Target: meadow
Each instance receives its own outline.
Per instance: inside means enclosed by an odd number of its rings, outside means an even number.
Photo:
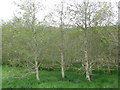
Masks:
[[[65,75],[66,73],[65,79],[62,79],[60,72],[61,71],[55,70],[51,71],[45,70],[41,70],[40,73],[40,80],[38,81],[36,81],[35,76],[35,74],[27,76],[23,78],[18,78],[18,76],[22,76],[24,74],[23,70],[24,72],[23,68],[14,67],[6,66],[8,65],[3,65],[2,68],[2,88],[118,88],[118,76],[117,71],[112,71],[111,74],[105,73],[101,71],[93,71],[93,75],[92,75],[90,83],[89,81],[85,79],[85,75],[80,75],[75,72],[74,72],[71,70],[66,71]]]

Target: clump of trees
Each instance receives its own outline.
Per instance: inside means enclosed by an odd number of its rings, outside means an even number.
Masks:
[[[118,41],[117,33],[118,33],[117,25],[114,24],[114,15],[111,3],[107,2],[97,2],[99,3],[90,2],[86,0],[85,1],[80,3],[76,1],[72,4],[62,1],[57,6],[55,11],[51,12],[45,18],[43,22],[49,23],[49,25],[44,25],[38,20],[37,15],[38,11],[41,10],[42,5],[40,3],[36,2],[33,0],[24,0],[23,4],[18,5],[22,11],[21,13],[22,17],[14,17],[11,21],[2,23],[3,39],[3,56],[3,60],[2,64],[6,64],[8,65],[22,67],[26,68],[25,71],[28,72],[25,76],[34,73],[36,74],[36,79],[39,80],[40,78],[39,71],[44,68],[46,68],[49,70],[54,70],[55,66],[62,70],[61,71],[62,78],[65,78],[65,71],[69,69],[73,69],[73,70],[77,69],[80,73],[84,73],[86,75],[86,79],[90,81],[91,79],[93,69],[94,70],[101,70],[106,71],[106,70],[110,73],[112,69],[115,69],[119,66],[117,65]]]

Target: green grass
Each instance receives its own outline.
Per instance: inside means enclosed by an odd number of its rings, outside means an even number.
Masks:
[[[117,88],[118,86],[118,81],[117,72],[112,72],[112,74],[105,74],[102,72],[96,72],[98,71],[93,72],[93,75],[91,79],[91,82],[90,82],[85,79],[85,75],[80,75],[74,72],[70,72],[70,71],[65,72],[66,77],[64,78],[66,79],[62,79],[61,76],[60,71],[40,71],[40,79],[41,80],[37,81],[34,74],[21,79],[22,78],[16,78],[14,77],[20,75],[24,74],[23,70],[22,68],[10,67],[4,65],[2,68],[2,87],[5,88]]]

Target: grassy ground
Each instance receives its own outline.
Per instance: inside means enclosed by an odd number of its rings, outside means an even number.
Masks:
[[[29,76],[25,78],[19,79],[20,78],[15,78],[15,76],[20,75],[24,74],[23,73],[23,70],[20,68],[4,66],[2,68],[2,87],[5,88],[117,88],[118,86],[118,79],[117,74],[118,73],[114,72],[111,74],[105,74],[101,72],[93,72],[93,75],[91,79],[91,82],[90,82],[86,80],[84,75],[79,75],[74,72],[67,71],[65,74],[66,74],[66,78],[64,79],[61,78],[61,76],[60,71],[45,71],[45,70],[40,72],[40,79],[38,82],[35,78],[35,75],[34,74]]]

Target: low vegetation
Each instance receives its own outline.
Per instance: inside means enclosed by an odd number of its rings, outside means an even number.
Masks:
[[[26,77],[20,78],[17,77],[21,76],[25,74],[23,71],[25,69],[21,68],[12,67],[4,65],[3,68],[2,76],[3,74],[2,83],[2,87],[5,88],[118,88],[118,78],[117,71],[112,71],[111,74],[105,73],[101,71],[93,71],[93,75],[91,79],[91,82],[89,82],[89,81],[85,79],[85,75],[80,75],[70,70],[65,73],[66,74],[65,79],[62,79],[61,74],[60,75],[59,71],[52,71],[42,70],[40,73],[40,80],[38,81],[36,81],[35,76],[34,74],[31,75]]]

